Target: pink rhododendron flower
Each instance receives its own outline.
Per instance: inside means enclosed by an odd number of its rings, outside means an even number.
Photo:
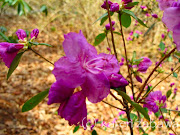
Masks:
[[[170,87],[174,86],[176,84],[174,82],[170,84]]]
[[[164,10],[163,16],[162,20],[168,28],[169,30],[173,32],[173,38],[176,45],[178,51],[180,51],[180,37],[179,39],[180,35],[180,0],[174,1],[176,0],[156,0],[159,2],[159,6],[161,10]]]
[[[164,10],[172,5],[173,2],[175,2],[175,0],[157,0],[159,3],[159,8],[162,10]]]
[[[21,50],[24,46],[23,44],[15,43],[2,42],[1,44],[0,42],[0,59],[2,59],[5,64],[9,69],[10,67],[10,66],[12,62],[16,56],[20,49]]]
[[[142,83],[142,80],[140,76],[136,75],[135,77],[138,82]]]
[[[174,94],[176,94],[178,89],[176,88],[174,88]]]
[[[161,36],[163,40],[165,37],[165,35],[163,34]]]
[[[152,65],[152,63],[150,59],[146,57],[142,57],[143,59],[138,66],[138,70],[137,71],[144,73],[146,73],[147,69]]]
[[[164,96],[166,95],[162,96],[162,92],[160,91],[154,91],[156,92],[151,92],[148,96],[147,98],[146,96],[145,102],[146,103],[142,106],[148,108],[148,110],[155,112],[154,113],[158,112],[159,108],[165,108],[166,106],[166,102],[165,104],[166,100],[166,96]]]

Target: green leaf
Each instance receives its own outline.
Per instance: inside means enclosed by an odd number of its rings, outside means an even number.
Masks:
[[[127,28],[131,25],[131,18],[129,14],[128,14],[125,13],[121,15],[121,22],[124,27]]]
[[[41,12],[45,13],[46,17],[48,14],[48,10],[46,5],[42,5],[40,9]]]
[[[79,125],[75,127],[73,131],[73,133],[77,132],[80,126]]]
[[[105,17],[109,15],[108,14],[107,12],[104,14],[96,20],[93,24]]]
[[[36,45],[46,45],[44,46],[52,47],[52,45],[45,43],[32,42],[28,42],[31,44]]]
[[[149,30],[153,30],[152,29],[155,25],[155,23],[153,23],[145,33],[144,36],[145,36],[151,31]]]
[[[122,116],[121,114],[119,117],[120,120],[124,121],[128,121],[128,119],[123,117]]]
[[[99,45],[104,39],[105,39],[106,35],[105,33],[102,33],[97,36],[96,37],[94,43],[95,46]]]
[[[168,36],[171,40],[172,42],[173,38],[172,36],[171,33],[168,33]]]
[[[156,129],[156,125],[154,121],[153,120],[150,124],[152,132],[153,131]]]
[[[133,121],[134,122],[138,117],[136,114],[132,113],[130,113],[130,117]]]
[[[163,113],[167,113],[167,109],[165,108],[160,108]]]
[[[22,108],[22,112],[26,112],[30,110],[31,110],[36,106],[48,95],[49,89],[50,88],[46,89],[46,90],[39,93],[27,101],[25,103]]]
[[[8,71],[7,77],[7,81],[11,75],[17,67],[24,52],[19,52],[21,53],[18,53],[12,62]]]
[[[131,98],[124,92],[120,90],[117,90],[118,94],[120,95],[126,100],[130,103],[132,102]]]
[[[135,38],[139,38],[139,34],[138,33],[134,33],[133,35]]]
[[[108,19],[108,15],[104,17],[101,19],[100,25],[104,25],[102,24]],[[114,13],[115,12],[110,12],[111,17]]]
[[[137,17],[135,15],[132,11],[124,9],[123,8],[122,12],[130,15],[136,20],[143,26],[147,27],[143,22],[142,20],[141,20]]]
[[[130,3],[129,3],[125,6],[128,7],[132,7],[139,4],[139,2],[132,2]]]
[[[135,107],[137,111],[138,111],[143,115],[144,115],[145,118],[150,121],[149,115],[148,114],[144,108],[137,103],[133,102],[130,104]]]
[[[97,135],[97,134],[96,130],[93,130],[92,133],[92,135]]]
[[[10,42],[9,38],[1,32],[0,31],[0,35],[5,41]]]
[[[33,9],[28,5],[30,4],[28,4],[23,0],[22,1],[22,2],[24,6],[27,10],[29,12]]]
[[[173,72],[173,77],[177,78],[178,77],[177,73]]]
[[[138,111],[143,115],[144,115],[145,118],[150,121],[149,115],[148,114],[144,108],[142,107],[137,103],[133,102],[129,96],[127,94],[120,90],[117,90],[119,95],[120,95],[125,99]]]
[[[18,3],[18,15],[20,16],[24,13],[23,10],[23,5],[20,3]]]
[[[168,57],[168,62],[172,62],[173,60],[171,56]]]
[[[159,45],[160,48],[163,52],[165,48],[165,44],[161,41]]]
[[[113,32],[114,34],[121,35],[121,33],[117,32]]]
[[[171,96],[172,92],[171,88],[170,90],[167,91],[166,96],[168,98]]]

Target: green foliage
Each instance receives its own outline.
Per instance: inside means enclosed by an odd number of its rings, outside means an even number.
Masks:
[[[163,52],[165,48],[165,44],[161,41],[159,45],[160,48]]]
[[[105,39],[106,35],[105,33],[100,33],[99,35],[95,37],[94,45],[97,46],[98,45]]]
[[[92,134],[93,135],[98,135],[95,129],[94,131],[93,129]]]
[[[39,93],[27,101],[25,103],[22,108],[22,112],[26,112],[30,110],[31,110],[36,106],[48,95],[49,91],[49,89],[47,89],[44,91]]]
[[[147,27],[146,24],[144,24],[142,20],[141,20],[137,17],[135,15],[132,11],[123,9],[122,12],[123,13],[129,14],[131,16],[141,24],[142,26]]]
[[[144,108],[142,107],[137,103],[133,102],[129,96],[125,93],[122,91],[118,90],[118,94],[120,95],[126,100],[138,111],[143,115],[144,115],[145,118],[150,121],[149,115],[148,114]]]
[[[173,77],[177,78],[178,77],[177,73],[173,72]]]
[[[8,71],[7,77],[7,81],[11,75],[17,67],[19,64],[21,58],[24,52],[19,52],[21,53],[18,53],[12,62]]]
[[[121,24],[126,28],[128,28],[131,24],[131,18],[129,14],[124,13],[124,14],[121,15]]]
[[[77,132],[80,126],[79,125],[75,127],[73,131],[73,133]]]
[[[167,91],[166,96],[168,98],[171,96],[172,92],[171,88],[170,90]]]
[[[47,17],[48,13],[48,9],[46,5],[42,5],[40,8],[41,13],[42,11]]]

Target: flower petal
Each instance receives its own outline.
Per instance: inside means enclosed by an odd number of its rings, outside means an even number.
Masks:
[[[86,98],[81,90],[80,92],[78,92],[74,94],[70,97],[68,101],[66,101],[60,105],[60,106],[58,110],[58,115],[59,115],[63,118],[64,118],[69,121],[70,126],[71,125],[75,124],[73,125],[78,125],[78,123],[82,123],[83,125],[87,123],[87,115],[86,100],[85,100]]]
[[[80,56],[85,55],[97,55],[97,51],[96,51],[95,47],[89,44],[84,36],[81,31],[79,33],[75,33],[71,32],[66,35],[64,35],[65,41],[64,39],[63,45],[64,51],[67,57],[68,57],[70,61],[78,61]]]
[[[13,60],[16,56],[19,50],[23,48],[25,46],[21,44],[10,43],[6,42],[2,42],[1,44],[0,42],[0,59],[2,59],[6,66],[9,68]]]
[[[80,62],[70,62],[68,58],[67,57],[63,57],[59,59],[55,64],[55,65],[54,69],[52,73],[55,75],[57,81],[58,80],[62,80],[68,83],[68,85],[72,87],[73,88],[75,88],[79,86],[84,82],[85,78],[85,70],[81,67]]]
[[[174,27],[173,32],[173,37],[174,41],[176,44],[177,50],[180,51],[180,23]],[[179,22],[180,22],[180,21],[179,20]]]
[[[48,99],[49,97],[48,104],[49,105],[53,103],[61,103],[68,99],[73,93],[74,92],[74,88],[69,88],[71,87],[67,84],[68,83],[61,80],[59,80],[54,83],[52,85],[50,89]]]
[[[86,76],[87,74],[86,80],[83,84],[82,86],[81,84],[82,89],[90,102],[95,103],[102,101],[109,93],[110,91],[110,86],[109,82],[107,78],[103,73],[97,74],[93,74],[89,72],[87,72]]]

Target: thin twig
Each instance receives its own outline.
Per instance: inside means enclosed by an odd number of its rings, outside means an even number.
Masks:
[[[107,102],[102,100],[103,103],[107,104],[112,107],[113,107],[122,111],[126,111],[124,109],[117,107]]]
[[[121,18],[120,20],[121,16],[121,14],[119,10],[119,14],[118,12],[119,16],[120,30],[123,42],[124,49],[125,53],[126,64],[128,69],[128,73],[130,78],[131,86],[133,97],[134,101],[135,100],[135,96],[134,91],[133,81],[131,71],[129,65],[128,59],[126,46],[124,37],[123,30],[121,22]]]
[[[50,61],[37,52],[31,48],[28,48],[35,53],[35,54],[39,56],[45,60],[49,63],[53,65],[54,67],[54,64]]]
[[[117,59],[117,54],[115,45],[113,32],[112,25],[110,12],[109,7],[108,0],[106,0],[106,4],[107,8],[109,21],[110,25],[110,30],[111,34],[112,42],[114,53]]]
[[[120,100],[122,99],[118,99],[110,90],[110,95],[115,99],[120,102],[123,106],[124,108],[125,106],[125,104]]]

